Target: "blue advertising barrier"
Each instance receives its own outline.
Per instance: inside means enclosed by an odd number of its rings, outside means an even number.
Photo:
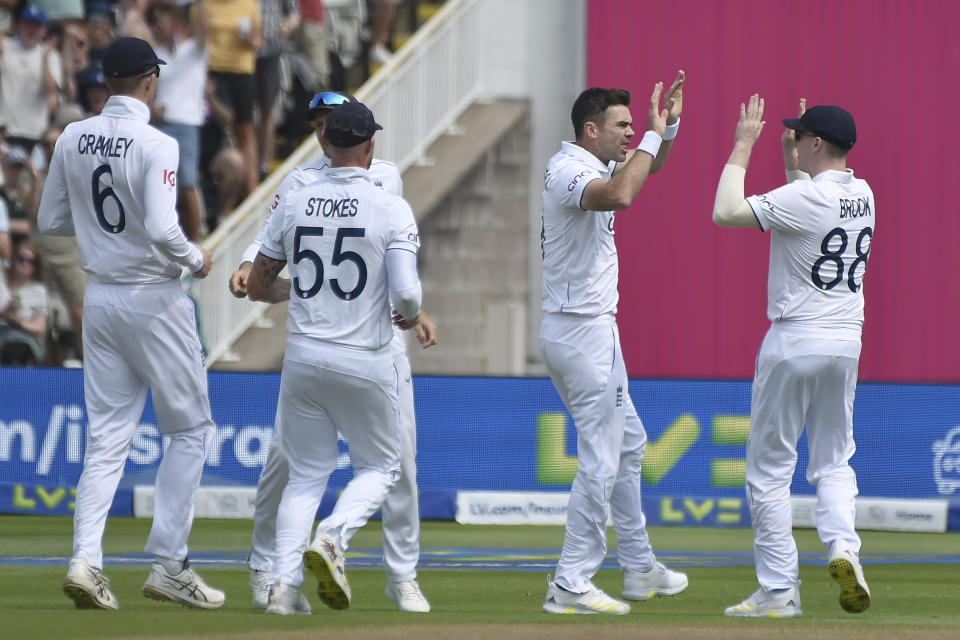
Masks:
[[[418,377],[414,379],[418,428],[418,481],[426,496],[466,490],[513,491],[568,491],[576,470],[576,436],[574,427],[549,379]],[[658,500],[658,509],[648,509],[652,524],[685,511],[697,515],[701,524],[744,521],[743,482],[745,447],[749,424],[750,382],[737,381],[632,380],[628,389],[649,435],[643,474],[645,498]],[[855,433],[858,449],[852,460],[862,496],[898,498],[951,498],[960,486],[960,385],[861,384],[855,401]],[[71,513],[71,494],[81,473],[86,424],[81,370],[0,368],[0,512]],[[217,430],[204,472],[204,485],[255,487],[272,433],[280,374],[212,372],[209,377],[211,405]],[[133,440],[115,510],[122,512],[126,494],[135,485],[152,484],[163,446],[149,400]],[[329,485],[336,492],[351,478],[347,444],[340,442],[341,459]],[[806,459],[803,442],[792,489],[795,495],[813,494],[804,477]],[[450,500],[437,499],[448,512]]]

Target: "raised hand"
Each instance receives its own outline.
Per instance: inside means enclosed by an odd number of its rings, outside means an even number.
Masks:
[[[666,120],[666,125],[672,125],[679,119],[682,109],[683,86],[685,82],[685,71],[679,70],[677,76],[664,97],[665,103],[668,113]]]
[[[781,137],[781,142],[785,152],[789,150],[795,153],[796,139],[795,131],[792,129],[786,128]],[[798,117],[802,117],[806,110],[806,99],[801,97],[799,105],[799,112]]]
[[[764,103],[764,99],[757,94],[753,94],[746,105],[740,104],[740,117],[736,128],[735,139],[735,144],[743,144],[751,147],[755,144],[761,133],[766,123],[763,119]]]
[[[792,129],[786,128],[781,137],[781,142],[783,150],[784,163],[787,172],[799,170],[799,159],[797,149],[797,141],[796,132]],[[798,117],[802,117],[806,109],[806,99],[801,97],[799,107],[799,113]]]
[[[658,135],[663,136],[666,126],[666,122],[669,111],[666,109],[660,110],[660,101],[663,90],[663,82],[657,82],[651,96],[648,117],[648,129],[657,133]]]

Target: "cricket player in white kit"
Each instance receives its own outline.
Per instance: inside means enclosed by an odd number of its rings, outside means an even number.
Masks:
[[[562,614],[627,614],[631,606],[609,596],[591,583],[606,554],[606,526],[608,505],[618,540],[617,556],[624,574],[623,598],[633,600],[673,595],[687,588],[686,575],[668,570],[657,561],[650,544],[641,507],[641,467],[647,436],[630,398],[616,320],[618,296],[618,260],[614,236],[614,211],[629,208],[649,175],[663,166],[679,126],[685,73],[681,70],[664,98],[666,109],[659,108],[663,85],[657,82],[649,103],[648,128],[636,150],[628,150],[634,134],[629,108],[630,96],[625,90],[593,88],[582,92],[571,109],[576,141],[564,143],[548,163],[543,194],[542,227],[544,312],[540,341],[549,375],[576,425],[579,468],[570,493],[565,538],[554,580],[549,581],[543,611]]]
[[[752,391],[751,428],[747,446],[746,492],[755,535],[754,550],[759,589],[741,603],[726,608],[725,615],[745,617],[802,617],[797,549],[792,534],[790,487],[796,466],[798,441],[805,427],[810,451],[806,479],[817,488],[817,531],[828,552],[830,576],[840,585],[840,605],[846,612],[859,613],[869,608],[870,594],[859,560],[861,541],[855,530],[856,476],[848,462],[854,452],[853,413],[864,312],[863,284],[876,220],[873,191],[846,166],[847,156],[858,138],[851,114],[837,106],[816,106],[807,111],[801,99],[800,118],[783,120],[787,129],[782,137],[788,184],[765,194],[744,198],[744,180],[752,149],[763,128],[764,100],[755,94],[741,107],[734,147],[718,184],[713,216],[717,225],[771,231],[767,316],[772,322],[760,349]]]
[[[37,218],[40,232],[76,236],[82,262],[90,278],[84,297],[84,390],[89,426],[84,467],[77,489],[73,554],[63,588],[78,608],[120,608],[102,572],[102,540],[106,520],[148,392],[152,391],[159,431],[170,440],[157,473],[153,525],[145,550],[157,555],[143,590],[145,596],[210,610],[224,605],[224,593],[207,586],[187,561],[187,542],[192,522],[194,498],[214,428],[193,303],[180,287],[181,266],[189,268],[199,279],[206,276],[212,264],[211,253],[188,242],[181,231],[175,209],[178,154],[176,141],[148,125],[149,109],[162,62],[147,43],[136,37],[115,40],[105,52],[104,72],[112,94],[101,115],[69,125],[56,143]]]
[[[384,560],[388,577],[385,593],[401,610],[411,612],[429,612],[430,606],[417,581],[416,565],[419,559],[419,505],[416,475],[416,423],[410,366],[402,331],[396,327],[392,344],[395,364],[400,372],[399,393],[402,432],[401,477],[389,492],[381,508],[384,540]],[[275,433],[258,484],[255,504],[254,527],[249,558],[250,582],[254,604],[257,608],[267,608],[270,570],[274,556],[277,511],[288,476],[288,465],[279,446],[276,430],[280,423],[279,416],[275,422]],[[274,212],[287,192],[323,178],[332,161],[325,153],[318,161],[297,167],[285,178],[270,201],[270,215]],[[321,134],[326,116],[340,104],[357,101],[350,94],[336,92],[322,92],[313,96],[308,106],[307,118],[314,123],[318,140],[323,145]],[[253,262],[265,238],[269,223],[265,223],[254,242],[244,251],[239,269],[231,276],[230,289],[238,298],[246,295],[246,284]],[[374,158],[368,170],[368,179],[389,193],[402,197],[402,180],[395,164]],[[424,349],[437,342],[437,327],[421,309],[420,323],[416,328],[418,338]],[[309,611],[309,602],[299,602],[299,611]]]
[[[318,596],[330,608],[348,608],[351,596],[344,568],[344,552],[352,536],[373,515],[399,477],[401,444],[397,370],[392,353],[391,303],[407,327],[418,323],[421,292],[416,266],[419,237],[412,211],[404,201],[371,184],[366,171],[372,159],[374,134],[380,127],[364,104],[344,103],[328,116],[323,133],[332,161],[324,179],[286,193],[270,218],[266,235],[247,284],[251,299],[275,302],[290,297],[289,337],[286,349],[278,407],[280,445],[289,466],[289,479],[278,510],[275,560],[272,567],[268,613],[287,614],[298,612],[302,579],[301,560],[318,579]],[[337,431],[347,439],[355,474],[308,548],[309,531],[330,474],[337,467]],[[294,292],[279,283],[276,274],[289,262]]]

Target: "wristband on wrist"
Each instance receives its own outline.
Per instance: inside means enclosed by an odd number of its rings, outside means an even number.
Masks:
[[[658,153],[662,140],[660,136],[655,131],[646,131],[640,143],[637,147],[637,151],[642,151],[650,154],[651,156],[656,157]]]
[[[676,138],[679,127],[680,119],[678,118],[676,122],[671,125],[667,125],[664,134],[661,139],[664,141],[670,141]]]

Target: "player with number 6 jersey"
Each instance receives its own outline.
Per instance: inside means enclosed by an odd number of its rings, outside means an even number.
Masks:
[[[836,105],[807,108],[801,99],[799,118],[784,120],[783,148],[788,184],[767,193],[744,198],[744,178],[753,147],[763,128],[764,100],[755,94],[741,109],[732,153],[718,183],[713,219],[720,226],[754,228],[772,232],[768,280],[768,315],[771,325],[760,348],[752,390],[751,427],[747,448],[746,493],[755,534],[754,553],[759,589],[741,603],[726,608],[725,615],[741,617],[795,617],[802,616],[797,548],[792,535],[790,489],[797,461],[797,443],[806,429],[810,454],[805,477],[817,490],[817,529],[828,555],[829,574],[840,586],[840,606],[847,612],[860,613],[870,605],[870,594],[859,560],[861,541],[855,530],[856,475],[848,463],[854,452],[853,414],[864,312],[863,286],[875,225],[876,208],[871,187],[847,168],[847,157],[857,138],[853,117]]]
[[[170,440],[156,474],[153,525],[145,549],[157,556],[141,592],[148,597],[210,610],[223,606],[224,592],[208,587],[188,563],[187,542],[192,523],[194,498],[214,428],[207,391],[207,378],[196,325],[194,304],[179,285],[183,265],[200,278],[206,277],[212,264],[211,253],[188,242],[179,226],[175,208],[178,143],[148,124],[160,66],[164,64],[145,40],[121,37],[106,49],[103,66],[111,96],[100,115],[69,125],[56,143],[37,216],[40,232],[76,236],[82,265],[89,275],[83,306],[84,390],[89,426],[83,471],[77,488],[73,556],[62,588],[79,608],[117,609],[119,605],[102,573],[102,541],[107,515],[150,390],[160,432]]]

